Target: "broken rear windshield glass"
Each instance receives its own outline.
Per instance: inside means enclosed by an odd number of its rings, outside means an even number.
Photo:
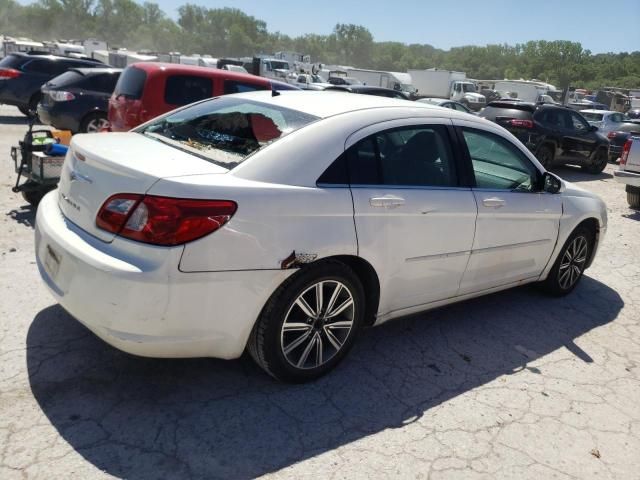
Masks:
[[[272,142],[318,119],[317,117],[298,111],[244,99],[229,97],[220,97],[190,106],[158,119],[136,131],[173,146],[190,152],[227,169],[231,169],[238,165],[254,152]]]

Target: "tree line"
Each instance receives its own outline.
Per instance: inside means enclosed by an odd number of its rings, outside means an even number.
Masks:
[[[73,39],[96,38],[107,41],[110,46],[152,50],[160,52],[179,51],[184,54],[210,54],[216,57],[249,56],[253,54],[289,50],[311,55],[311,61],[401,72],[411,69],[437,68],[464,71],[469,77],[479,79],[536,79],[552,83],[561,88],[570,85],[586,88],[613,86],[628,88],[640,87],[640,51],[596,54],[582,48],[580,43],[568,41],[534,41],[513,45],[460,46],[445,51],[428,44],[406,44],[399,42],[376,42],[367,27],[350,24],[337,24],[329,35],[310,34],[294,37],[278,32],[269,32],[265,22],[234,8],[212,9],[188,3],[180,7],[176,21],[168,17],[157,4],[151,2],[137,3],[131,0],[43,0],[24,6],[13,0],[0,0],[0,34],[30,37],[41,41],[57,38]]]

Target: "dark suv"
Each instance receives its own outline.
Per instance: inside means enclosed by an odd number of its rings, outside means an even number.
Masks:
[[[6,104],[16,106],[26,116],[30,110],[34,112],[41,97],[40,87],[46,82],[72,68],[85,68],[104,67],[105,65],[99,61],[87,59],[80,59],[51,55],[42,55],[18,53],[12,53],[0,61],[0,104]]]
[[[595,174],[602,172],[607,164],[609,142],[605,136],[597,132],[597,127],[593,127],[577,112],[565,107],[547,104],[536,104],[524,102],[516,102],[496,101],[489,104],[479,115],[507,129],[531,150],[545,168],[549,168],[553,163],[578,164],[587,172]]]
[[[108,126],[108,107],[109,99],[114,90],[117,81],[122,70],[109,68],[71,69],[46,83],[42,88],[42,97],[37,110],[41,122],[62,130],[70,130],[74,133],[91,133],[100,131]]]

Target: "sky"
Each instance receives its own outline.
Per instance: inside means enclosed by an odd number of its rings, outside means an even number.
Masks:
[[[455,46],[506,43],[511,45],[532,40],[567,40],[580,42],[584,48],[596,53],[640,50],[640,0],[444,0],[401,0],[397,1],[353,0],[153,0],[172,18],[177,19],[179,5],[193,3],[209,8],[233,7],[266,22],[269,32],[279,31],[292,37],[309,33],[329,34],[337,23],[351,23],[364,26],[372,33],[375,41],[397,41],[405,43],[426,43],[445,50]]]

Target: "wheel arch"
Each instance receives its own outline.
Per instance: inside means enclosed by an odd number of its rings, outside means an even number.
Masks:
[[[593,244],[592,250],[589,258],[585,267],[585,269],[589,267],[592,263],[594,259],[600,239],[600,223],[598,219],[594,217],[590,217],[581,221],[572,231],[572,233],[577,229],[582,227],[585,228],[591,232],[593,236],[592,238]]]
[[[335,255],[324,259],[332,259],[343,263],[352,268],[362,283],[365,294],[366,309],[365,312],[365,325],[370,326],[375,323],[380,297],[380,283],[378,275],[373,266],[367,261],[361,257],[350,255]]]

